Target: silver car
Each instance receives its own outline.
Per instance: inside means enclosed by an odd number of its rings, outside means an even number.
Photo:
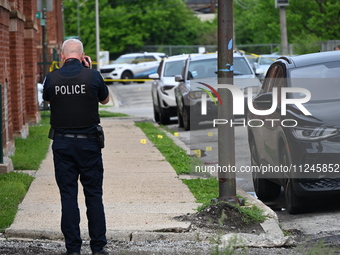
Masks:
[[[257,57],[253,63],[253,68],[256,75],[257,75],[261,82],[263,81],[267,71],[271,65],[271,64],[275,62],[275,60],[282,56],[279,55],[267,54],[263,55],[261,55]]]
[[[170,118],[177,116],[176,108],[176,104],[174,92],[175,87],[179,84],[175,80],[175,75],[181,74],[184,66],[185,61],[188,57],[188,55],[178,55],[173,57],[164,58],[161,62],[156,73],[149,75],[149,78],[153,79],[151,91],[152,95],[153,104],[154,118],[156,122],[161,124],[166,125],[170,123]]]

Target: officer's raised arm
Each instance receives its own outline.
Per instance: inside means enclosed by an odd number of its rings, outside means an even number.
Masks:
[[[107,104],[109,102],[110,96],[109,94],[106,99],[102,101],[99,102],[102,104]]]

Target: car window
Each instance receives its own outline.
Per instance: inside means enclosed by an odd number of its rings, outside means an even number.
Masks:
[[[276,86],[283,86],[283,82],[284,78],[283,75],[284,73],[282,67],[278,65],[273,65],[268,71],[262,87],[264,93],[272,92],[273,87]]]
[[[259,64],[262,65],[271,65],[275,60],[274,58],[266,57],[261,57],[259,61]]]
[[[192,79],[201,78],[216,77],[217,65],[217,59],[215,58],[213,59],[207,59],[196,61],[191,61],[189,65],[189,70],[188,68],[189,73],[188,77],[189,77]]]
[[[208,59],[196,61],[191,61],[189,67],[189,72],[188,77],[195,79],[196,78],[203,78],[216,77],[217,65],[217,59],[215,58],[213,59]],[[249,63],[244,57],[234,57],[233,60],[234,71],[234,75],[251,75],[254,73],[253,72]]]
[[[135,59],[135,56],[131,57],[133,56],[120,56],[120,57],[116,59],[113,63],[116,64],[132,64]]]
[[[134,61],[134,63],[142,63],[146,61],[145,56],[137,56]]]
[[[146,55],[145,58],[144,62],[145,61],[149,62],[152,61],[157,61],[157,59],[152,55]]]
[[[174,77],[176,75],[180,75],[182,72],[184,66],[185,60],[180,60],[176,61],[166,62],[164,66],[164,71],[163,76],[166,77]]]
[[[249,75],[253,74],[252,70],[249,64],[248,63],[245,58],[241,57],[234,57],[233,62],[234,60],[233,66],[234,64],[234,75]]]

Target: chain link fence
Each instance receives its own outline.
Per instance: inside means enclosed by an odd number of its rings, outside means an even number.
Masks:
[[[217,45],[147,45],[141,48],[137,48],[131,47],[128,51],[123,53],[147,52],[163,52],[169,56],[184,54],[196,53],[215,52],[219,49]],[[235,50],[241,50],[247,53],[264,54],[269,54],[279,50],[280,44],[258,44],[240,45],[236,45]],[[112,54],[109,59],[115,59],[122,54]]]

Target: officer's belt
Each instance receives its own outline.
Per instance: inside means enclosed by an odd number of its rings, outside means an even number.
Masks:
[[[61,133],[57,133],[54,135],[68,138],[97,138],[97,136],[92,134],[91,135],[83,134],[71,134],[67,133],[65,134]]]

